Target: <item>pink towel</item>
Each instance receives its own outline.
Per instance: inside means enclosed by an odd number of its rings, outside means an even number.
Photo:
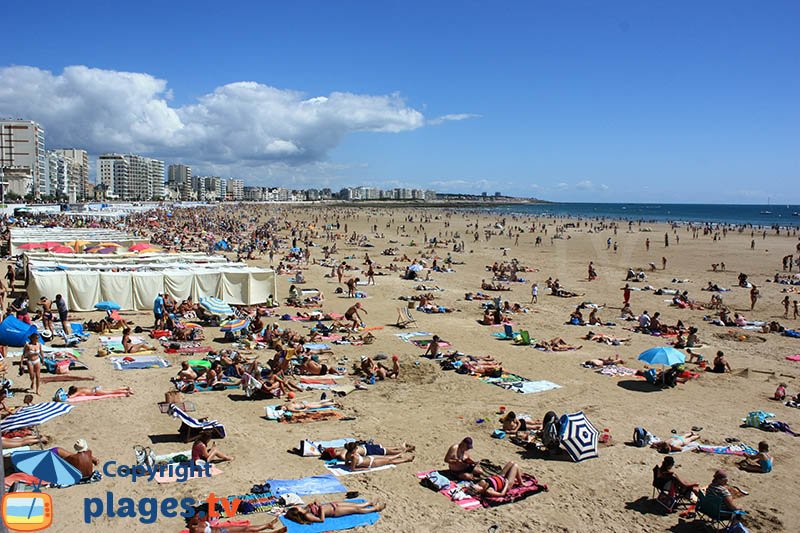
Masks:
[[[787,356],[786,358],[787,360],[796,361],[800,361],[800,354],[796,354],[798,355]]]
[[[454,500],[451,495],[451,491],[459,486],[455,482],[451,481],[450,486],[440,491],[439,492],[465,510],[472,510],[482,508],[481,502],[477,499],[468,495],[468,497],[460,500]],[[419,479],[425,478],[431,471],[424,472],[418,472],[415,476]]]

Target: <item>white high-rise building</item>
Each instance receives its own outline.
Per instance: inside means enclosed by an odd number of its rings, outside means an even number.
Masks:
[[[19,194],[33,193],[35,197],[39,197],[41,184],[45,177],[47,162],[47,158],[45,150],[45,131],[37,122],[17,119],[0,119],[0,166],[6,176],[16,175],[28,177],[22,182],[10,188]]]
[[[104,186],[107,198],[116,198],[122,200],[159,200],[164,198],[164,162],[159,160],[133,154],[103,154],[98,160],[98,182]]]
[[[240,201],[244,199],[244,180],[240,179],[227,179],[227,193],[226,195],[229,200]]]
[[[89,186],[89,158],[86,150],[78,149],[56,149],[55,152],[59,153],[70,161],[69,169],[70,183],[70,191],[68,194],[72,203],[78,199],[83,200],[87,199]],[[72,200],[72,190],[76,199]]]
[[[192,200],[199,199],[192,186],[192,174],[191,167],[181,164],[173,164],[168,166],[168,172],[167,185],[171,192],[177,192],[181,200]]]

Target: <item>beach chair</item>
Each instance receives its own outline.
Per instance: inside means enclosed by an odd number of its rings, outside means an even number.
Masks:
[[[707,495],[702,490],[698,494],[698,501],[695,510],[699,517],[710,524],[716,530],[724,530],[727,528],[741,517],[747,514],[745,511],[728,511],[723,509],[723,499],[719,497]]]
[[[76,335],[75,334],[71,335],[67,335],[66,331],[63,329],[59,332],[64,341],[66,347],[73,347],[78,345],[83,339]]]
[[[665,481],[658,477],[659,467],[657,464],[653,469],[653,479],[652,483],[653,489],[653,500],[663,507],[667,513],[674,513],[679,507],[689,505],[691,502],[687,499],[685,495],[679,493],[677,489],[677,484],[672,481]]]
[[[416,320],[412,316],[409,309],[406,307],[398,307],[398,317],[397,321],[396,326],[400,328],[405,328],[416,324]]]
[[[172,403],[169,413],[173,418],[178,418],[181,422],[181,426],[179,429],[179,434],[183,442],[189,442],[197,438],[201,433],[206,432],[210,433],[212,438],[221,439],[225,438],[226,434],[224,426],[216,420],[208,421],[207,418],[197,419],[190,416],[176,405]]]
[[[521,330],[517,336],[516,335],[513,341],[515,345],[520,345],[527,346],[531,345],[531,340],[529,332],[525,330]]]
[[[496,338],[502,340],[513,340],[516,334],[513,330],[512,326],[508,324],[504,324],[504,333],[493,333],[492,335]]]
[[[79,337],[82,341],[90,338],[90,333],[86,332],[82,323],[71,323],[70,328],[73,336]]]

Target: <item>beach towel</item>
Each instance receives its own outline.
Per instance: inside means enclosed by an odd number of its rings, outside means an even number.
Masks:
[[[303,422],[315,420],[322,420],[328,418],[338,418],[342,416],[340,410],[334,406],[309,409],[304,412],[299,412],[291,413],[284,411],[280,405],[265,406],[266,416],[268,420],[273,420],[291,422]]]
[[[60,374],[62,375],[45,376],[41,376],[40,380],[44,383],[62,382],[83,381],[93,381],[96,379],[92,376],[83,376],[67,374]]]
[[[209,470],[210,476],[205,475],[205,469],[199,469],[191,472],[191,477],[187,477],[183,482],[188,482],[197,479],[211,477],[224,473],[215,466],[213,464]],[[174,474],[172,475],[168,475],[169,470],[165,468],[165,470],[155,475],[154,480],[160,484],[164,484],[177,482],[182,478]]]
[[[122,344],[122,336],[100,336],[99,339],[101,345],[111,351],[124,352],[124,348]],[[131,336],[131,344],[141,344],[145,342],[143,338],[138,336]]]
[[[208,346],[188,346],[175,349],[168,348],[164,351],[169,354],[179,354],[202,353],[206,353],[212,351],[214,347]]]
[[[66,402],[72,403],[83,402],[97,400],[101,400],[111,398],[118,398],[127,397],[127,395],[123,392],[109,395],[97,396],[79,396],[68,398]]]
[[[380,519],[380,515],[377,511],[372,513],[361,514],[332,518],[327,518],[321,523],[299,524],[281,516],[281,520],[287,528],[287,533],[321,533],[329,531],[336,531],[352,529],[358,527],[362,527],[374,524]],[[354,500],[345,500],[349,502],[362,503],[366,500],[360,499]]]
[[[419,331],[411,332],[394,334],[400,339],[405,342],[410,342],[412,338],[417,337],[432,337],[433,333]]]
[[[304,439],[300,444],[297,450],[302,457],[320,457],[321,451],[327,448],[342,448],[349,442],[355,442],[355,439],[349,438],[342,438],[338,439],[323,441],[313,441],[309,439]]]
[[[800,361],[800,354],[796,354],[798,355],[787,356],[786,358],[787,360],[796,361]]]
[[[331,348],[332,347],[328,344],[324,343],[307,343],[303,345],[305,346],[304,347],[309,350],[330,350]]]
[[[744,443],[734,444],[717,446],[709,445],[698,445],[696,451],[704,453],[727,455],[743,456],[748,454],[753,455],[758,453],[757,450]]]
[[[221,528],[237,526],[243,527],[252,525],[249,520],[236,520],[220,521],[215,519],[211,521],[212,526]],[[190,533],[189,529],[183,529],[178,533]]]
[[[478,376],[478,380],[509,390],[524,394],[538,393],[562,387],[559,385],[545,380],[537,381],[532,381],[518,375],[505,372],[500,377]]]
[[[636,370],[622,366],[613,365],[611,366],[606,366],[598,370],[597,369],[597,373],[605,376],[614,376],[619,377],[632,376],[636,374]]]
[[[219,391],[232,390],[240,388],[240,385],[230,383],[222,381],[210,387],[202,383],[198,382],[194,382],[194,387],[192,392],[208,392]]]
[[[387,465],[365,469],[353,470],[346,466],[346,462],[333,460],[325,464],[326,468],[337,477],[367,473],[393,468],[397,465]]]
[[[481,502],[474,497],[464,492],[463,488],[469,485],[469,482],[460,482],[460,485],[451,480],[448,486],[438,492],[446,497],[451,501],[455,503],[465,510],[472,510],[482,508]],[[429,473],[436,472],[436,470],[416,473],[416,477],[421,480],[427,477]]]
[[[247,494],[235,496],[230,496],[226,497],[231,504],[234,499],[239,499],[240,503],[238,511],[238,514],[247,515],[267,512],[277,514],[282,514],[284,510],[277,497],[270,492],[260,494]]]
[[[347,489],[334,475],[330,474],[321,475],[294,479],[268,479],[266,482],[270,487],[273,494],[279,496],[289,493],[293,493],[301,496],[319,494],[346,493]]]
[[[123,357],[111,357],[109,360],[116,370],[132,370],[139,369],[162,368],[170,367],[170,363],[164,358],[154,355],[131,355]]]
[[[411,340],[410,342],[416,346],[420,348],[427,348],[432,341],[432,339],[426,339],[422,340]],[[438,341],[438,346],[442,348],[450,347],[452,345],[448,342],[443,340]]]

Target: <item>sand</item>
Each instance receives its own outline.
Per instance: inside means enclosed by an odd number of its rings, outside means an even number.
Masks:
[[[238,401],[240,390],[186,395],[198,407],[194,414],[224,421],[229,436],[217,444],[236,460],[218,465],[223,474],[182,484],[161,485],[151,482],[107,477],[97,484],[52,491],[56,519],[52,531],[179,531],[181,518],[160,518],[154,526],[140,523],[137,518],[101,517],[88,526],[83,521],[84,499],[101,497],[155,498],[239,494],[269,478],[288,478],[327,473],[321,462],[288,453],[303,438],[325,439],[341,437],[373,438],[387,444],[413,443],[417,446],[416,461],[393,469],[343,478],[343,484],[363,497],[383,499],[389,505],[371,531],[484,531],[496,523],[502,531],[665,531],[679,524],[678,515],[660,515],[650,503],[652,467],[664,458],[657,451],[626,446],[636,425],[663,437],[701,425],[703,441],[722,445],[729,436],[755,446],[761,439],[769,441],[776,468],[768,476],[737,471],[734,457],[689,453],[675,455],[681,477],[706,485],[717,468],[727,468],[732,482],[751,493],[739,502],[749,513],[747,524],[752,531],[791,531],[799,521],[796,440],[787,434],[740,427],[740,418],[759,408],[800,429],[800,411],[769,400],[779,381],[786,381],[790,394],[800,392],[800,363],[785,360],[785,356],[800,353],[799,340],[768,333],[765,343],[746,343],[717,339],[713,334],[728,331],[702,321],[705,311],[678,310],[651,292],[633,292],[632,311],[661,312],[664,323],[683,322],[699,328],[706,358],[723,349],[735,371],[729,375],[708,374],[673,389],[651,392],[637,379],[605,377],[579,366],[586,359],[619,354],[631,368],[645,368],[635,357],[645,349],[666,344],[664,340],[623,330],[618,316],[627,266],[646,268],[652,260],[660,269],[647,275],[650,286],[686,289],[697,300],[709,301],[710,293],[699,291],[709,281],[733,288],[740,270],[760,286],[762,298],[750,313],[748,290],[736,288],[722,297],[749,319],[780,320],[785,326],[800,327],[800,322],[782,319],[781,286],[763,282],[780,268],[780,257],[793,252],[798,237],[770,235],[756,240],[756,250],[750,251],[750,230],[713,242],[710,235],[693,240],[685,228],[679,228],[680,244],[662,245],[666,225],[649,224],[650,233],[622,225],[619,231],[590,232],[583,226],[567,230],[568,239],[550,240],[556,224],[550,219],[542,247],[533,247],[537,233],[523,232],[517,245],[505,235],[474,243],[468,226],[478,222],[482,228],[500,219],[493,216],[456,214],[446,219],[443,211],[365,210],[338,212],[342,223],[363,234],[375,223],[386,238],[369,238],[375,248],[363,249],[338,243],[338,257],[356,256],[347,262],[361,266],[365,251],[383,267],[393,260],[380,252],[393,245],[413,259],[422,249],[407,244],[424,238],[414,227],[422,215],[437,218],[423,223],[429,238],[443,231],[460,231],[467,252],[452,255],[467,264],[454,266],[456,273],[433,273],[434,284],[446,288],[437,301],[458,311],[448,314],[415,314],[418,330],[438,333],[460,351],[499,358],[507,369],[533,380],[551,380],[563,388],[536,394],[516,394],[466,376],[440,370],[439,365],[419,357],[423,351],[394,337],[399,295],[415,295],[414,283],[389,272],[366,290],[367,325],[385,325],[371,346],[335,347],[336,355],[357,362],[359,355],[398,354],[402,364],[402,377],[349,395],[342,400],[347,414],[357,419],[288,426],[264,420],[265,401]],[[95,357],[97,336],[83,346],[90,371],[105,388],[132,386],[136,396],[77,404],[73,412],[42,427],[55,444],[69,449],[77,438],[85,438],[100,461],[134,462],[133,445],[148,445],[158,454],[182,450],[186,445],[161,440],[177,434],[178,423],[157,409],[177,368],[116,372],[107,361]],[[475,441],[474,456],[500,464],[514,460],[549,486],[549,491],[514,504],[486,510],[466,511],[419,484],[414,472],[441,467],[446,448],[469,434]],[[515,322],[538,339],[560,338],[584,348],[575,352],[543,352],[494,339],[491,334],[502,329],[478,325],[480,302],[464,301],[464,292],[478,290],[481,278],[491,279],[484,267],[497,260],[515,258],[539,271],[524,276],[540,285],[539,301],[528,314],[516,315]],[[491,439],[500,405],[540,419],[548,409],[559,413],[584,411],[597,428],[610,430],[614,445],[601,448],[599,458],[576,464],[566,459],[532,459],[510,441]],[[617,328],[564,326],[570,313],[582,300],[607,305],[600,317],[618,322]],[[314,266],[304,272],[310,287],[320,287],[326,294],[325,310],[343,313],[353,301],[335,295],[336,281],[323,277],[331,269]],[[611,346],[580,340],[589,330],[633,338],[629,345]],[[548,295],[543,281],[557,276],[567,288],[587,295],[566,300]],[[503,297],[526,305],[530,299],[530,283],[515,283]],[[285,210],[289,220],[320,215],[334,221],[334,210]],[[146,313],[122,313],[139,325],[150,326],[152,318]],[[588,283],[585,269],[593,260],[600,278]],[[43,384],[42,398],[50,398],[60,384]],[[710,263],[724,261],[728,272],[711,273]],[[405,234],[395,232],[398,222],[412,214]],[[620,243],[618,252],[605,249],[608,236]],[[288,276],[281,276],[279,294],[286,295]],[[269,515],[250,515],[253,523],[265,523]],[[11,373],[16,384],[27,386],[27,378]],[[304,328],[304,323],[281,322],[282,327]],[[693,531],[693,521],[673,531]],[[671,284],[672,278],[690,278],[689,283]],[[661,256],[669,258],[666,270],[660,270]],[[321,259],[321,248],[315,248],[311,259]],[[186,357],[164,356],[175,364]],[[653,243],[646,253],[644,241],[649,237]],[[95,314],[72,315],[84,321]],[[8,403],[21,404],[22,393]],[[220,336],[208,328],[206,338]],[[323,501],[344,495],[320,496]],[[265,257],[252,264],[269,264]]]

